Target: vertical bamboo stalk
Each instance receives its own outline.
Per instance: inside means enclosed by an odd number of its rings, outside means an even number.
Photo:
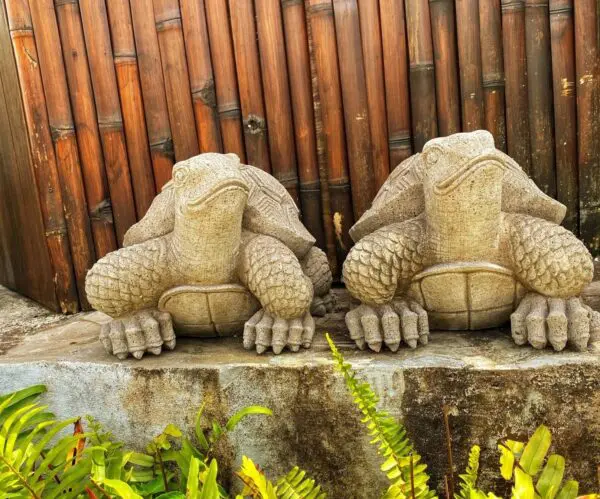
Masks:
[[[214,69],[217,100],[217,108],[219,116],[222,139],[225,152],[232,152],[237,154],[242,162],[246,161],[241,119],[240,103],[238,97],[235,62],[228,16],[227,0],[205,0],[205,8],[212,60],[215,61]],[[258,66],[253,71],[259,71]]]
[[[481,51],[485,116],[485,128],[493,134],[497,148],[506,151],[505,90],[504,92],[505,79],[503,67],[502,32],[502,26],[500,0],[479,0],[480,32]]]
[[[404,9],[404,0],[380,0],[380,9],[385,85],[390,158],[390,165],[392,169],[412,154],[410,105],[408,67],[409,63],[406,35],[406,27]]]
[[[432,38],[428,0],[405,0],[407,32],[410,67],[410,90],[414,148],[416,152],[420,152],[427,141],[437,136],[438,132],[436,113],[435,78],[434,72]]]
[[[31,17],[27,3],[22,0],[8,0],[6,4],[9,26],[21,89],[30,144],[32,164],[36,180],[38,193],[44,225],[47,246],[54,275],[56,294],[63,313],[78,311],[78,300],[77,289],[64,214],[64,209],[56,161],[44,98],[44,91],[38,64],[38,57],[31,22]]]
[[[55,150],[58,172],[68,231],[72,257],[80,303],[83,309],[90,309],[85,293],[85,278],[95,259],[94,248],[77,145],[62,57],[59,33],[52,0],[37,0],[30,3],[31,22],[37,36],[36,43],[49,123]]]
[[[506,106],[507,151],[510,156],[515,159],[526,172],[530,173],[531,160],[529,134],[528,100],[527,87],[527,68],[525,42],[525,16],[523,0],[501,0],[504,62]]]
[[[324,247],[325,241],[321,209],[320,181],[317,157],[315,127],[313,109],[310,66],[307,29],[303,0],[285,0],[282,4],[286,47],[290,81],[290,87],[294,121],[295,141],[298,158],[298,167],[300,194],[304,224],[315,238],[319,247]]]
[[[299,206],[297,162],[294,143],[294,133],[287,70],[284,38],[280,4],[279,0],[255,0],[255,4],[258,33],[258,40],[263,86],[268,97],[265,101],[270,152],[273,174],[286,188]]]
[[[456,0],[457,33],[462,112],[462,127],[464,131],[471,131],[483,128],[484,124],[484,117],[480,39],[478,0]]]
[[[128,228],[136,222],[136,215],[133,193],[128,165],[126,147],[116,77],[114,68],[105,3],[94,0],[81,0],[79,2],[93,89],[94,93],[99,126],[107,171],[118,242],[122,244],[124,235]]]
[[[130,6],[132,18],[144,107],[155,181],[157,192],[170,179],[174,160],[173,145],[167,105],[165,86],[161,65],[160,52],[155,25],[153,9],[149,8],[146,0],[130,0]]]
[[[376,191],[371,153],[372,145],[370,131],[366,82],[363,60],[357,2],[353,0],[333,0],[334,12],[340,73],[345,121],[354,214],[357,219],[369,208]]]
[[[72,108],[86,194],[95,243],[96,257],[100,258],[117,248],[109,190],[98,127],[92,87],[78,3],[66,0],[55,0],[55,9],[61,38],[64,61]]]
[[[327,167],[327,156],[326,139],[324,131],[321,109],[321,102],[318,87],[318,82],[315,61],[315,54],[313,41],[312,28],[309,17],[309,0],[304,0],[305,16],[309,49],[309,57],[311,77],[311,84],[315,129],[321,200],[322,209],[321,216],[324,232],[325,241],[322,247],[326,252],[329,264],[335,279],[339,279],[339,269],[336,254],[336,242],[333,224]]]
[[[218,117],[216,113],[216,98],[214,80],[210,54],[204,4],[204,0],[180,0],[181,13],[183,24],[183,29],[194,109],[201,152],[221,152],[222,148]]]
[[[595,255],[600,254],[600,101],[600,35],[598,8],[594,0],[577,0],[574,13],[576,61],[578,145],[580,216],[580,236]]]
[[[554,112],[556,143],[556,164],[557,196],[558,200],[567,206],[567,215],[563,223],[566,228],[576,233],[578,232],[578,209],[579,205],[578,192],[577,145],[577,119],[575,85],[575,58],[573,4],[573,0],[551,0],[549,5],[550,11],[550,17],[554,106]]]
[[[197,138],[191,93],[189,85],[189,76],[186,60],[181,18],[178,0],[154,0],[153,3],[156,28],[159,44],[163,75],[166,86],[166,95],[176,161],[180,161],[199,154],[199,144]]]
[[[387,127],[382,39],[378,0],[358,0],[360,24],[366,82],[369,121],[371,133],[373,170],[376,190],[380,188],[388,177],[390,170],[390,165],[388,143],[388,131]]]
[[[556,196],[556,184],[554,152],[554,135],[552,113],[552,71],[550,50],[550,28],[549,23],[548,0],[525,0],[525,21],[528,87],[530,137],[531,145],[531,176],[540,188],[546,193],[554,197]]]
[[[249,163],[271,173],[271,166],[269,155],[267,131],[263,96],[263,92],[256,34],[256,27],[253,0],[230,0],[231,25],[240,98],[242,112],[247,159]]]
[[[125,0],[106,0],[111,33],[115,67],[122,109],[128,156],[138,217],[142,218],[152,202],[156,193],[151,160],[148,144],[148,139],[139,76],[129,1]]]
[[[337,56],[337,47],[332,5],[331,0],[309,0],[308,16],[310,21],[317,83],[327,155],[327,168],[332,216],[336,241],[337,262],[343,262],[352,242],[348,232],[354,221],[349,180],[342,105],[342,99]]]
[[[435,71],[438,123],[440,135],[445,136],[459,132],[461,128],[461,111],[459,89],[458,68],[454,4],[453,0],[429,0],[432,31]]]

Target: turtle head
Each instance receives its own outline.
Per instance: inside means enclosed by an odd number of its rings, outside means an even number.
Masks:
[[[451,196],[468,203],[472,196],[487,196],[493,193],[501,193],[501,186],[506,166],[503,157],[495,147],[493,137],[488,131],[480,130],[475,132],[455,134],[447,137],[433,139],[427,142],[423,150],[424,176],[423,182],[425,198],[432,196],[437,198]]]
[[[237,155],[231,154],[205,153],[177,163],[173,169],[172,184],[174,191],[176,225],[179,218],[187,224],[195,222],[203,223],[207,220],[219,221],[222,227],[225,220],[234,226],[240,226],[249,191],[247,183],[243,179],[240,169],[240,161]]]

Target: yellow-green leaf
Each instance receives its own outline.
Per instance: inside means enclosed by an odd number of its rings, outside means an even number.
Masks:
[[[515,483],[513,489],[512,495],[512,499],[534,499],[535,495],[535,491],[533,483],[531,476],[519,468],[515,468]]]
[[[551,444],[551,434],[549,429],[544,425],[540,425],[536,430],[526,445],[519,462],[524,471],[534,477],[540,470]]]
[[[553,499],[559,491],[559,488],[563,478],[565,467],[565,461],[563,457],[559,455],[551,455],[548,459],[543,469],[536,486],[537,490],[543,499]]]
[[[556,499],[574,499],[577,497],[578,491],[579,486],[577,481],[571,480],[566,482],[556,497]]]

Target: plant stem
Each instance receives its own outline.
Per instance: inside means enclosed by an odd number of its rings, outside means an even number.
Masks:
[[[168,492],[168,485],[166,473],[164,466],[164,464],[158,448],[156,448],[155,453],[155,454],[158,459],[161,472],[163,480],[165,491],[166,492]]]
[[[0,459],[4,462],[11,472],[15,474],[20,482],[24,485],[24,487],[28,489],[32,496],[32,499],[42,499],[31,487],[28,483],[26,479],[19,473],[4,456],[0,455]]]
[[[411,495],[412,499],[416,499],[415,493],[414,482],[414,467],[413,456],[411,453],[410,458],[410,475]]]
[[[449,419],[450,407],[444,404],[443,409],[443,417],[445,429],[446,443],[448,458],[448,462],[449,472],[447,476],[448,478],[448,494],[451,499],[454,495],[454,473],[453,454],[452,447],[451,432],[449,423]]]

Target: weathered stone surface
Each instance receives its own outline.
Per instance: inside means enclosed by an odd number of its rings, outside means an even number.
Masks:
[[[402,342],[412,347],[427,343],[429,329],[474,330],[501,326],[510,319],[513,340],[520,345],[529,344],[540,349],[550,345],[559,352],[568,344],[580,352],[591,345],[600,350],[600,315],[581,303],[580,293],[592,280],[594,268],[591,255],[582,242],[560,225],[567,208],[543,193],[513,159],[495,148],[493,136],[486,130],[432,139],[426,143],[422,152],[407,159],[392,172],[370,207],[349,231],[356,243],[347,256],[343,270],[344,281],[350,293],[363,303],[347,314],[346,321],[351,336],[359,347],[380,351],[383,343],[394,352]]]
[[[583,493],[596,488],[595,471],[600,458],[600,357],[587,353],[515,347],[507,330],[464,332],[432,332],[430,344],[414,351],[402,346],[396,353],[385,351],[380,354],[357,351],[346,333],[343,317],[351,304],[344,293],[338,295],[339,308],[335,313],[318,320],[313,349],[295,354],[258,356],[243,349],[241,338],[232,337],[212,340],[182,339],[175,350],[158,357],[150,356],[142,362],[131,359],[120,362],[105,352],[97,340],[101,325],[111,319],[102,313],[81,314],[56,327],[17,337],[18,343],[0,357],[0,388],[4,392],[37,383],[46,383],[50,389],[46,399],[60,417],[91,413],[128,444],[140,448],[170,421],[191,430],[196,409],[206,400],[208,417],[224,420],[237,409],[250,404],[265,404],[275,412],[272,418],[253,416],[242,423],[218,451],[222,467],[227,473],[238,465],[243,453],[255,459],[271,477],[278,477],[296,463],[311,472],[326,488],[331,498],[376,498],[386,483],[379,470],[380,460],[368,442],[356,411],[339,375],[335,373],[322,332],[329,331],[349,361],[370,382],[381,398],[381,406],[404,420],[417,447],[427,461],[435,484],[439,484],[446,465],[442,409],[444,403],[455,408],[456,416],[451,417],[455,461],[459,470],[463,469],[469,444],[478,443],[482,448],[483,486],[494,485],[499,493],[503,484],[493,481],[487,471],[497,469],[496,440],[503,436],[526,437],[539,423],[549,424],[556,438],[552,450],[567,456],[569,476],[581,480]]]
[[[235,154],[206,153],[177,163],[173,170],[173,178],[155,199],[143,219],[129,229],[124,238],[125,247],[107,255],[95,264],[86,277],[86,294],[92,307],[113,316],[114,321],[103,326],[100,338],[107,351],[122,359],[130,355],[139,359],[147,352],[159,355],[163,349],[174,349],[177,335],[206,336],[226,336],[244,331],[246,347],[261,353],[270,348],[279,354],[286,346],[293,351],[310,346],[314,332],[314,322],[310,312],[321,315],[331,308],[330,289],[332,278],[325,253],[314,246],[315,240],[300,222],[298,209],[284,187],[275,178],[255,167],[243,165]]]

